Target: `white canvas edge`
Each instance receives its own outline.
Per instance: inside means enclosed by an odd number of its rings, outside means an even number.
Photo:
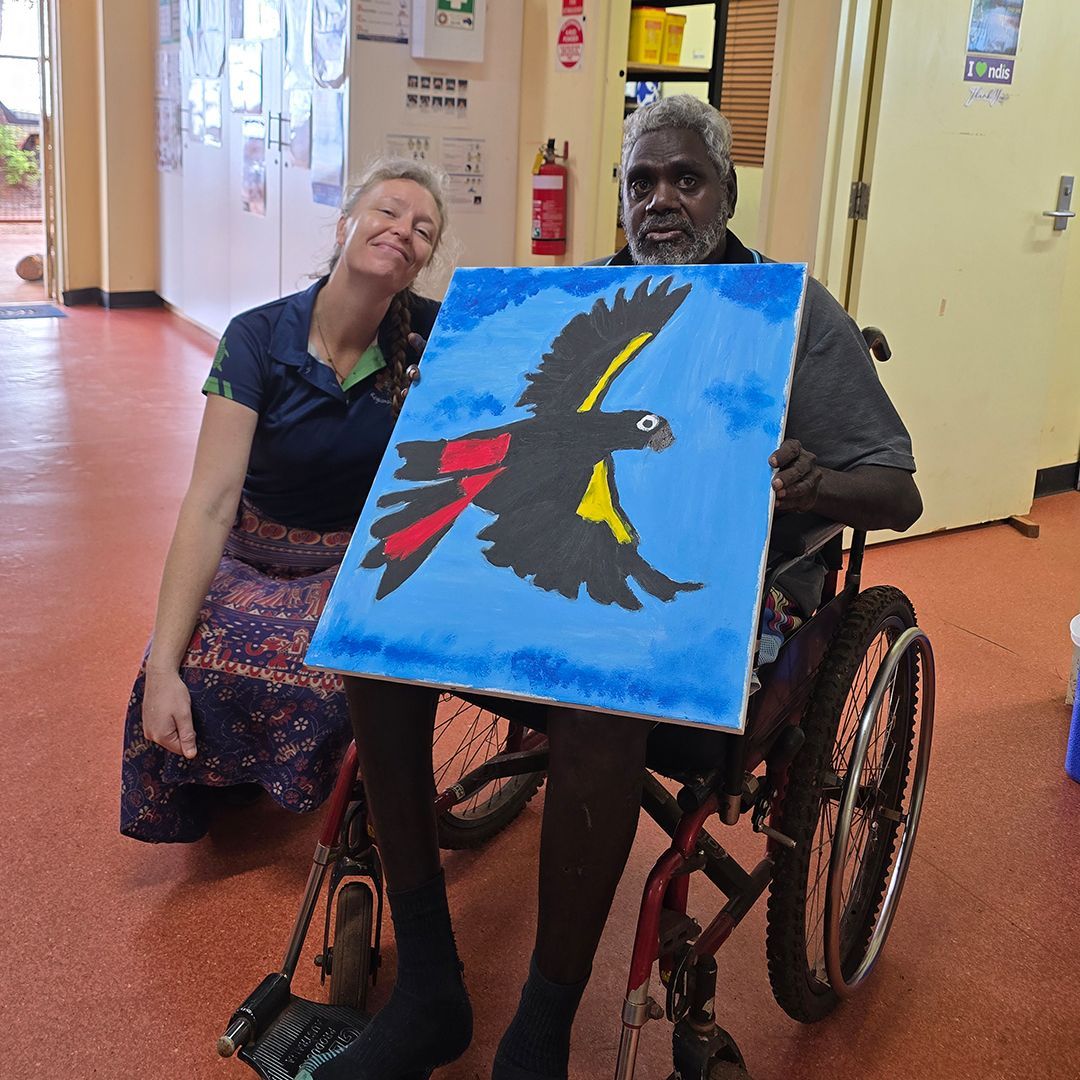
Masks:
[[[742,700],[739,714],[740,721],[737,729],[715,729],[720,730],[734,730],[740,735],[745,732],[751,680],[754,672],[754,660],[760,629],[760,604],[764,599],[761,595],[764,583],[770,542],[775,513],[776,494],[770,480],[769,493],[769,510],[768,523],[758,571],[757,590],[759,605],[756,610],[757,618],[755,629],[750,638]],[[781,442],[786,429],[794,371],[801,331],[801,325],[809,276],[808,263],[787,264],[801,266],[803,270],[803,284],[795,319],[795,333],[784,391],[785,404],[780,427]],[[706,725],[694,725],[702,728]]]

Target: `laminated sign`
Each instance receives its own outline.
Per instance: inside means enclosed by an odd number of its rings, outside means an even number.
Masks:
[[[560,68],[566,70],[575,70],[581,66],[583,55],[584,33],[584,24],[580,18],[563,18],[560,23],[557,44],[557,60]]]

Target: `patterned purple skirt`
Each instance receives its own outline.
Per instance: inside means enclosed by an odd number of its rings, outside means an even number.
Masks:
[[[121,791],[121,833],[148,842],[191,842],[205,835],[208,825],[208,788],[257,783],[282,807],[299,813],[314,810],[328,797],[352,733],[342,683],[339,676],[305,669],[304,656],[350,537],[347,531],[323,533],[287,527],[267,519],[245,501],[230,536],[181,667],[181,675],[190,693],[199,755],[189,761],[144,739],[141,716],[145,677],[145,657],[131,695],[126,718]]]

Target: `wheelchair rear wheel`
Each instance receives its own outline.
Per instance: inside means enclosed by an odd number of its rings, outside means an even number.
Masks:
[[[874,587],[857,596],[821,666],[814,694],[802,722],[807,741],[792,766],[781,810],[780,831],[796,840],[796,848],[779,852],[768,905],[767,950],[770,979],[776,1000],[791,1017],[804,1023],[820,1020],[834,1009],[839,1000],[826,974],[825,904],[837,815],[862,713],[875,676],[893,643],[916,622],[913,607],[901,591],[890,587]],[[899,665],[877,716],[867,752],[840,884],[840,962],[845,975],[856,970],[866,954],[891,874],[910,768],[915,731],[919,669],[910,651]]]
[[[497,755],[517,748],[523,733],[522,726],[484,709],[447,694],[440,701],[434,732],[434,776],[436,792],[442,792]],[[494,836],[514,820],[540,788],[544,778],[543,771],[504,778],[496,778],[451,809],[439,814],[437,823],[440,846],[448,850],[458,850],[478,847]]]

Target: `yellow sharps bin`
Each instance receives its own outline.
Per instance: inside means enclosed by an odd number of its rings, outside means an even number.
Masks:
[[[631,19],[628,60],[632,63],[655,64],[661,63],[666,17],[665,9],[654,8],[634,8],[631,12]]]

